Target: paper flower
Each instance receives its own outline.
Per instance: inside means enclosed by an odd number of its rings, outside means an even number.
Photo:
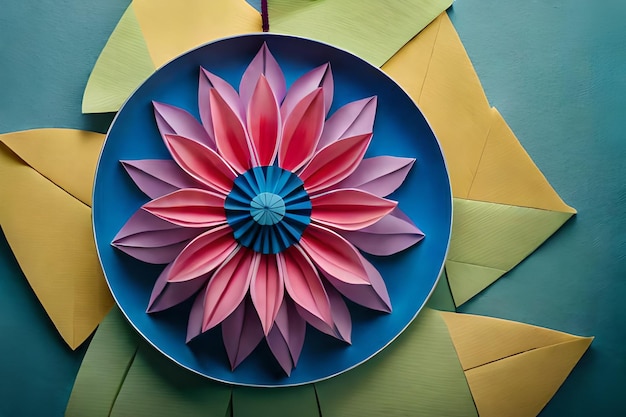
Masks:
[[[142,261],[168,264],[155,283],[147,312],[157,312],[171,307],[197,294],[190,313],[187,335],[188,341],[221,323],[224,342],[233,370],[264,338],[287,375],[296,364],[303,345],[306,323],[349,344],[351,327],[350,314],[343,297],[376,311],[391,312],[391,305],[382,276],[357,248],[375,255],[390,255],[412,246],[424,237],[418,228],[397,208],[397,202],[385,198],[401,185],[415,160],[407,158],[384,156],[363,159],[371,139],[377,100],[373,97],[348,103],[327,118],[333,98],[333,77],[328,62],[299,77],[287,91],[285,79],[278,64],[264,43],[242,76],[238,92],[223,79],[201,67],[198,96],[201,123],[183,109],[154,101],[156,123],[173,160],[122,161],[124,166],[139,188],[152,199],[131,217],[112,242],[117,248]]]

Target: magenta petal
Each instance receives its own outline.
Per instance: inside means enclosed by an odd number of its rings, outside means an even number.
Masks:
[[[232,235],[232,231],[229,226],[225,225],[210,230],[200,235],[190,242],[180,253],[173,263],[169,276],[169,281],[174,282],[186,281],[211,272],[221,265],[236,250],[238,246]]]
[[[220,323],[230,315],[243,300],[249,288],[251,278],[256,274],[260,256],[245,248],[241,248],[230,257],[214,274],[207,285],[202,330],[206,331]]]
[[[371,285],[356,285],[348,284],[329,275],[325,275],[328,282],[347,298],[358,304],[374,310],[390,313],[392,309],[390,300],[384,280],[378,271],[371,263],[361,256],[361,261],[367,272]]]
[[[277,315],[274,327],[278,327],[279,330],[287,344],[294,366],[297,365],[304,342],[306,330],[306,321],[297,313],[296,306],[287,296],[285,296]]]
[[[224,345],[233,371],[244,359],[250,355],[263,338],[264,334],[255,309],[247,297],[222,323],[221,329]]]
[[[359,252],[346,240],[336,233],[321,226],[310,224],[304,232],[300,240],[300,244],[308,256],[321,271],[338,279],[347,283],[369,285],[370,283],[366,272],[362,264]]]
[[[355,171],[363,158],[371,140],[371,134],[367,134],[343,139],[335,142],[317,152],[306,167],[302,171],[299,176],[304,183],[305,188],[309,193],[313,193],[327,189],[332,186],[343,180]]]
[[[377,105],[377,96],[368,98],[348,103],[336,111],[326,122],[318,146],[318,150],[336,141],[344,138],[372,133]]]
[[[373,224],[389,213],[397,206],[397,202],[391,201],[360,190],[352,189],[338,189],[311,197],[312,208],[311,217],[314,221],[334,228],[346,230],[358,230]]]
[[[371,193],[381,197],[385,197],[397,189],[404,181],[415,161],[415,158],[405,158],[389,156],[380,156],[362,160],[360,164],[350,176],[336,185],[337,188],[357,188]]]
[[[257,274],[252,279],[250,286],[250,292],[252,300],[262,324],[263,329],[265,336],[269,333],[283,300],[284,290],[284,280],[283,276],[279,271],[275,255],[260,255],[260,261]]]
[[[172,160],[138,160],[134,161],[121,161],[124,168],[140,190],[152,199],[157,198],[181,188],[192,188],[197,187],[199,183],[193,179]]]
[[[191,240],[200,234],[203,230],[182,228],[161,219],[143,210],[138,210],[125,224],[115,237],[112,243],[115,247],[133,257],[147,263],[162,264],[171,262]]]
[[[333,97],[334,83],[330,64],[326,63],[308,72],[297,79],[290,87],[281,106],[281,114],[284,119],[289,115],[297,104],[306,96],[316,89],[321,87],[324,95],[324,100],[325,114],[327,114],[332,104]]]
[[[273,326],[266,338],[266,340],[271,351],[274,356],[288,377],[291,373],[291,372],[295,365],[292,358],[288,343],[287,342],[282,334],[276,326]]]
[[[181,189],[151,201],[144,205],[143,209],[163,219],[179,226],[195,228],[204,228],[216,226],[226,223],[226,215],[224,207],[225,198],[221,195],[200,189],[187,188],[189,189]]]
[[[198,142],[181,136],[171,135],[166,135],[165,140],[171,154],[178,165],[186,172],[196,180],[213,190],[217,191],[225,195],[229,193],[232,188],[236,174],[224,159],[213,150]]]
[[[186,111],[180,108],[163,103],[153,101],[154,111],[156,122],[159,130],[164,139],[166,135],[177,135],[191,138],[202,143],[210,148],[214,148],[215,144],[213,139],[207,132],[203,126],[190,114]]]
[[[210,90],[213,88],[221,95],[231,108],[236,109],[237,114],[243,119],[245,116],[241,102],[237,93],[233,87],[223,79],[201,67],[199,78],[198,101],[198,106],[201,120],[204,127],[211,138],[214,138],[213,121],[211,115],[211,111],[209,95]]]
[[[216,144],[218,150],[221,155],[237,172],[242,173],[248,170],[252,165],[251,147],[244,127],[240,118],[215,89],[211,89],[209,94],[212,118]]]
[[[210,276],[196,278],[192,280],[174,283],[168,281],[168,275],[171,268],[171,263],[162,271],[154,285],[148,307],[147,312],[150,313],[161,311],[167,309],[185,301],[205,285]]]
[[[256,158],[259,165],[264,166],[272,165],[274,161],[278,148],[278,143],[281,133],[281,120],[278,105],[268,83],[266,78],[262,75],[259,79],[248,106],[247,115],[247,122],[248,130],[251,141],[254,146]]]
[[[363,229],[356,231],[342,231],[341,234],[353,244],[357,247],[365,252],[375,255],[386,256],[399,252],[417,243],[423,239],[424,235],[401,210],[397,208],[376,223]]]
[[[324,122],[325,114],[322,89],[318,88],[302,99],[294,108],[284,121],[282,139],[279,145],[278,157],[280,167],[286,170],[295,171],[302,167],[313,155],[320,137]]]
[[[333,326],[331,327],[303,309],[296,305],[298,312],[307,322],[318,330],[324,333],[351,344],[351,337],[352,323],[350,313],[347,306],[340,293],[331,285],[326,285],[325,288],[327,292],[331,306],[331,310],[333,318]]]
[[[265,43],[264,43],[245,71],[240,82],[239,91],[242,103],[246,106],[251,98],[258,79],[262,74],[266,77],[278,103],[282,102],[285,96],[286,90],[286,82],[282,70],[273,56]]]

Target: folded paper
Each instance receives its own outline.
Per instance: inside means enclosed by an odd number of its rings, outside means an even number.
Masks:
[[[92,332],[113,304],[96,254],[91,225],[91,189],[97,158],[103,139],[102,134],[66,129],[40,129],[0,135],[0,193],[2,200],[0,207],[0,224],[15,256],[31,286],[62,337],[72,349],[77,348]]]

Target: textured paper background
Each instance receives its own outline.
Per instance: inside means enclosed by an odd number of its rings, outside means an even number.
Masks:
[[[621,397],[626,378],[626,335],[623,328],[626,312],[620,305],[626,294],[626,258],[626,186],[623,160],[626,150],[622,135],[622,114],[626,104],[626,88],[622,79],[626,67],[625,44],[620,17],[626,13],[626,5],[618,0],[606,0],[600,4],[585,0],[532,3],[458,0],[450,14],[479,75],[491,103],[496,105],[533,159],[565,201],[577,208],[579,214],[519,267],[460,309],[465,312],[496,316],[579,334],[595,334],[594,344],[541,415],[611,415],[626,411]],[[112,115],[81,115],[80,99],[88,74],[111,31],[128,5],[128,0],[116,0],[107,2],[65,2],[39,1],[36,7],[26,2],[9,2],[0,16],[0,88],[0,133],[38,127],[69,127],[104,132]],[[16,375],[14,381],[2,383],[0,415],[62,415],[84,349],[71,353],[61,340],[28,285],[3,239],[0,243],[0,330],[3,334],[0,346],[0,373]]]

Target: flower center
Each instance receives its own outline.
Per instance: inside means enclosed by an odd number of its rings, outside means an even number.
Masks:
[[[312,206],[308,194],[304,189],[304,185],[298,176],[291,172],[275,166],[263,166],[253,168],[238,176],[234,181],[234,185],[225,202],[225,208],[227,220],[233,231],[235,239],[241,244],[257,252],[267,254],[275,254],[283,251],[299,241],[310,220]]]

